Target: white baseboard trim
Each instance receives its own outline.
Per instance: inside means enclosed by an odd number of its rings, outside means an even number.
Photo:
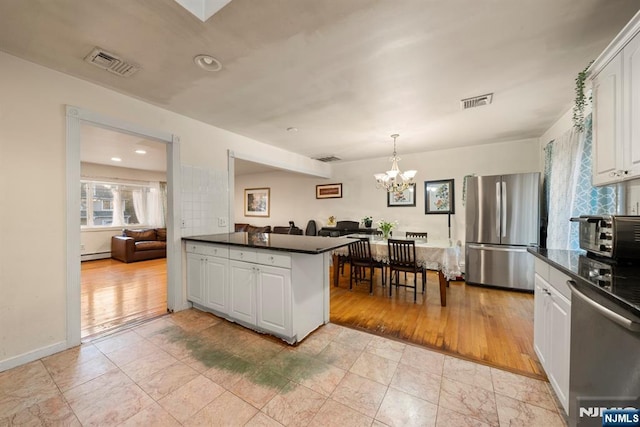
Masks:
[[[60,341],[62,342],[55,343],[14,357],[0,361],[0,372],[31,362],[67,349],[68,348],[67,341]]]
[[[111,252],[104,252],[100,253],[86,254],[81,255],[81,261],[85,261],[102,259],[111,258]]]

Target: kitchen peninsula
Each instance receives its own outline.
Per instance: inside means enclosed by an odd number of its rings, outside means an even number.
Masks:
[[[276,336],[291,344],[299,342],[319,326],[329,322],[329,302],[330,298],[329,271],[332,250],[349,244],[352,240],[348,238],[334,238],[266,233],[235,232],[231,233],[184,237],[186,253],[187,299],[197,308],[210,312],[254,330]]]

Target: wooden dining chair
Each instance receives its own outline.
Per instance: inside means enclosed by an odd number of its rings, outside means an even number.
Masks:
[[[417,279],[418,273],[422,273],[422,285],[423,293],[425,292],[426,278],[426,272],[425,268],[418,265],[416,257],[415,240],[408,240],[388,239],[389,262],[388,266],[389,270],[389,297],[392,293],[393,285],[395,285],[397,290],[400,286],[414,289],[414,304],[417,299]],[[400,283],[399,272],[409,272],[414,274],[413,286],[410,286],[405,279],[404,283]],[[395,274],[395,283],[394,280],[394,272]]]
[[[428,234],[427,232],[412,232],[406,231],[405,236],[406,238],[411,239],[427,240]]]
[[[374,259],[372,255],[369,238],[364,237],[356,240],[348,246],[349,257],[349,261],[351,265],[349,289],[352,290],[354,277],[357,283],[359,281],[368,281],[370,284],[370,295],[373,295],[373,281],[375,268],[381,268],[382,272],[382,285],[385,286],[385,264]],[[367,268],[369,271],[369,279],[366,278],[366,274]]]

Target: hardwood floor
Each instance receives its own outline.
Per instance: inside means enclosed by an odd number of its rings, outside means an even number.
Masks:
[[[470,360],[537,378],[547,379],[533,349],[533,294],[466,285],[463,281],[452,282],[447,290],[447,307],[440,307],[437,272],[428,272],[426,298],[419,292],[417,304],[413,302],[413,290],[400,288],[399,293],[394,290],[392,298],[388,297],[388,288],[382,288],[379,270],[374,280],[374,295],[370,297],[368,284],[364,283],[349,291],[349,266],[346,265],[344,275],[340,276],[339,287],[331,287],[330,317],[332,322],[369,331],[373,333],[437,349]]]
[[[167,309],[166,270],[166,258],[127,264],[113,259],[107,259],[81,262],[81,334],[82,338],[108,331],[126,324],[140,321],[165,314]]]

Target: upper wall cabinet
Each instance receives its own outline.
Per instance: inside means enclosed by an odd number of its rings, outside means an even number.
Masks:
[[[604,185],[640,177],[640,13],[638,13],[598,58],[590,68],[593,92],[593,185]]]

